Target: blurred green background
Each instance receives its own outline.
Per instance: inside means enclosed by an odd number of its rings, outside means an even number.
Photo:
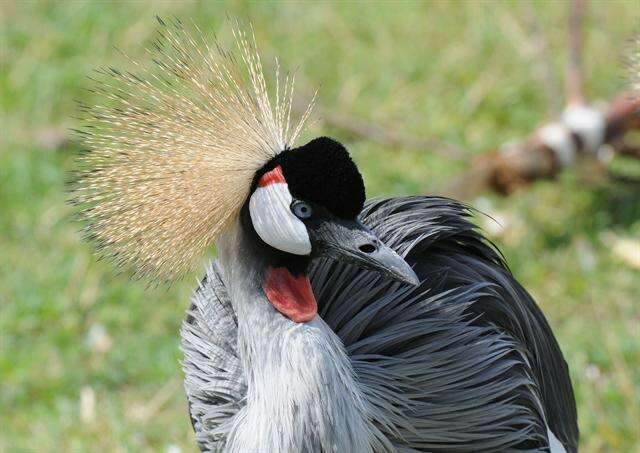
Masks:
[[[547,117],[550,100],[540,74],[547,64],[561,84],[566,56],[568,3],[465,2],[301,3],[116,2],[4,2],[0,3],[0,93],[1,99],[0,194],[0,451],[195,451],[182,388],[178,329],[200,272],[169,288],[150,288],[116,273],[111,265],[95,262],[90,246],[81,242],[65,199],[65,181],[78,148],[67,132],[75,126],[73,98],[91,101],[86,75],[97,66],[123,63],[113,45],[139,56],[154,36],[154,14],[193,18],[203,29],[229,31],[223,22],[226,12],[252,21],[264,58],[280,57],[286,67],[298,67],[298,87],[306,93],[320,84],[320,102],[325,111],[370,120],[397,132],[438,138],[473,155],[525,137]],[[502,226],[480,218],[480,223],[503,250],[514,272],[544,309],[568,361],[578,401],[582,451],[640,452],[640,271],[632,253],[640,237],[640,190],[596,176],[582,167],[563,174],[557,181],[538,183],[506,199],[485,194],[469,201],[498,219]],[[469,167],[469,159],[447,159],[425,150],[390,149],[332,127],[319,119],[308,134],[331,134],[347,144],[364,173],[369,196],[436,192]],[[587,91],[591,99],[607,99],[625,86],[622,55],[638,23],[638,1],[591,2],[586,16],[584,62]],[[549,42],[546,61],[540,58],[540,34]]]

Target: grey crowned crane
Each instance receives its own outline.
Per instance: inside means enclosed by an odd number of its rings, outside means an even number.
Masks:
[[[366,200],[363,179],[344,146],[325,136],[295,147],[311,106],[295,124],[291,120],[292,78],[275,75],[275,93],[270,97],[253,39],[235,25],[236,54],[186,30],[179,21],[161,22],[160,36],[152,48],[154,66],[136,65],[138,72],[102,69],[95,91],[105,100],[98,106],[83,106],[91,120],[83,132],[88,150],[80,159],[74,197],[87,224],[87,235],[97,243],[101,254],[134,271],[134,275],[167,281],[183,275],[215,243],[217,255],[194,294],[181,333],[188,409],[201,451],[249,452],[382,452],[577,451],[578,435],[575,404],[567,366],[549,325],[533,299],[511,274],[498,250],[472,224],[470,208],[450,199],[422,196]]]

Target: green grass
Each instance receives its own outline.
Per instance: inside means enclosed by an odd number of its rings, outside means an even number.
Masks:
[[[203,28],[218,30],[227,11],[252,20],[264,55],[279,55],[288,67],[299,66],[299,86],[305,91],[321,84],[320,99],[325,109],[369,119],[406,133],[434,136],[476,154],[527,134],[546,117],[548,101],[536,72],[543,63],[526,51],[534,44],[524,18],[526,8],[516,3],[378,3],[375,8],[365,3],[231,3],[226,5],[197,3],[5,2],[0,5],[0,107],[1,111],[0,167],[0,451],[162,451],[175,444],[185,451],[195,450],[180,382],[178,329],[199,272],[170,288],[150,288],[117,275],[111,265],[95,262],[90,246],[81,242],[65,201],[64,183],[77,147],[47,147],[44,133],[73,127],[74,98],[90,100],[85,75],[99,65],[122,63],[113,45],[137,55],[154,34],[154,13],[195,19]],[[505,228],[495,238],[516,274],[544,308],[570,365],[578,400],[582,451],[640,451],[640,272],[613,254],[612,237],[640,238],[640,197],[636,188],[593,179],[590,169],[566,173],[559,181],[540,183],[505,200],[490,196],[477,202],[504,220]],[[422,193],[436,190],[467,167],[468,163],[444,159],[425,151],[392,150],[327,127],[320,121],[308,133],[334,135],[348,144],[364,173],[370,195]],[[593,1],[587,19],[585,70],[588,92],[593,98],[607,98],[624,86],[620,56],[638,21],[637,3]],[[554,75],[561,79],[565,58],[566,3],[534,3],[533,8],[549,41]],[[79,400],[83,388],[95,392],[95,418],[81,421]],[[113,344],[95,347],[86,339],[102,325]]]

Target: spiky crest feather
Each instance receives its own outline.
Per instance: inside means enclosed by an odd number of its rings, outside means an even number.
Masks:
[[[100,254],[134,270],[135,276],[156,279],[172,279],[186,272],[238,214],[248,194],[254,173],[278,153],[291,146],[300,133],[313,105],[313,100],[294,126],[291,117],[294,76],[287,75],[281,82],[277,60],[275,72],[275,99],[270,98],[252,26],[248,35],[236,21],[231,25],[239,57],[223,48],[215,37],[211,46],[196,25],[191,33],[177,20],[166,22],[159,18],[159,37],[148,51],[154,64],[147,67],[128,57],[136,73],[115,69],[99,70],[94,91],[102,100],[103,104],[80,107],[87,115],[87,123],[80,133],[88,152],[79,157],[73,201],[81,206],[80,216],[87,221],[86,235],[97,242]]]

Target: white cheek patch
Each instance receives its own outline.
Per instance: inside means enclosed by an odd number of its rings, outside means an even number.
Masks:
[[[307,255],[311,253],[311,245],[306,227],[291,211],[290,206],[293,200],[286,183],[279,182],[257,187],[250,199],[249,204],[250,214],[253,226],[260,238],[269,245],[282,251],[298,255]]]

